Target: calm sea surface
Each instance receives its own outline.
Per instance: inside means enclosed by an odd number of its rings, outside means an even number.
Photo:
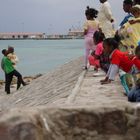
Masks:
[[[75,40],[74,39],[72,40],[0,40],[0,50],[7,48],[8,45],[14,46],[15,50],[15,52],[17,55],[19,59],[19,63],[17,65],[17,69],[23,76],[34,75],[40,73],[45,73],[73,59],[83,55],[83,51],[84,41],[79,39]],[[4,74],[2,70],[0,70],[0,79],[4,79]],[[0,59],[3,57],[1,53],[0,54]]]

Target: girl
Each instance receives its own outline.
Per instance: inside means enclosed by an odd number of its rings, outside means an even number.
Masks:
[[[104,50],[104,52],[110,55],[110,66],[105,79],[103,80],[101,80],[101,84],[107,84],[112,82],[110,81],[114,81],[115,77],[119,70],[119,68],[128,73],[129,71],[130,73],[133,64],[132,60],[128,57],[128,53],[127,52],[123,52],[119,51],[118,46],[118,42],[113,38],[109,38],[105,40],[104,40],[103,44]]]
[[[86,9],[85,13],[87,20],[84,25],[84,29],[85,41],[85,62],[84,69],[87,69],[88,57],[90,53],[90,50],[94,51],[93,50],[95,49],[95,45],[93,41],[93,35],[95,31],[99,30],[99,23],[95,18],[97,17],[98,11],[92,8],[87,7],[87,11]]]
[[[128,100],[132,102],[140,102],[140,44],[136,49],[135,54],[136,52],[136,57],[134,57],[133,62],[134,66],[133,64],[134,75],[136,83],[136,85],[128,94]]]
[[[95,68],[94,68],[97,72],[98,70],[98,69],[100,66],[100,62],[99,62],[101,54],[103,53],[103,40],[105,37],[103,33],[99,31],[96,31],[94,34],[94,35],[93,39],[96,46],[96,48],[94,52],[91,52],[93,53],[89,56],[88,60],[89,58],[89,64],[95,66]]]

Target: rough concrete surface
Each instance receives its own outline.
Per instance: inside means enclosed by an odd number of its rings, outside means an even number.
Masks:
[[[54,71],[44,75],[41,77],[35,80],[29,85],[23,88],[16,92],[13,90],[11,95],[7,95],[3,92],[1,92],[0,103],[0,140],[140,140],[140,136],[139,132],[140,128],[140,105],[135,103],[131,103],[127,101],[127,97],[124,95],[122,86],[120,84],[119,78],[115,78],[117,80],[107,85],[101,85],[99,81],[104,78],[105,74],[101,71],[99,71],[99,75],[97,77],[93,77],[94,71],[92,67],[89,68],[88,71],[83,71],[81,67],[82,65],[82,57],[58,68]]]

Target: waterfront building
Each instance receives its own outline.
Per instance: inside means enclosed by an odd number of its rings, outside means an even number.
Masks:
[[[0,39],[44,39],[45,37],[45,33],[37,33],[23,32],[11,32],[7,33],[0,33]]]
[[[83,38],[84,33],[83,32],[82,30],[76,29],[72,30],[70,29],[68,33],[68,37],[69,36],[73,38]]]

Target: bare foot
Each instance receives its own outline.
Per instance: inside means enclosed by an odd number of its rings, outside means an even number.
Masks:
[[[100,80],[101,83],[104,82],[108,81],[108,77],[104,78],[106,79]]]
[[[100,83],[103,85],[103,84],[107,84],[111,83],[111,80],[108,80]]]

